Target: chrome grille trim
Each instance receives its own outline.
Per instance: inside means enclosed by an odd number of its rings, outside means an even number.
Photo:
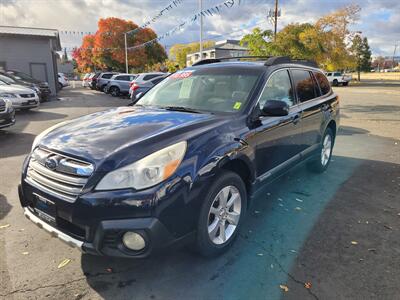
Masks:
[[[37,148],[32,154],[29,163],[26,176],[25,181],[36,188],[57,198],[73,203],[82,191],[94,169],[90,163],[85,162],[54,152],[46,150],[48,149]],[[57,161],[58,163],[55,168],[50,169],[50,165],[45,164],[48,159]]]
[[[48,177],[53,178],[64,183],[72,185],[82,185],[86,184],[87,180],[86,178],[82,178],[68,175],[65,175],[61,173],[53,171],[45,167],[39,163],[35,160],[32,159],[30,164],[30,168],[34,169],[33,170],[41,175]]]

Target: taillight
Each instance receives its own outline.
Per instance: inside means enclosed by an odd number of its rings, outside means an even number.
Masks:
[[[130,87],[131,87],[135,84],[134,83],[132,80],[130,83]]]
[[[131,86],[132,91],[137,91],[135,90],[139,89],[139,85],[135,84],[137,83],[132,83],[134,84]]]

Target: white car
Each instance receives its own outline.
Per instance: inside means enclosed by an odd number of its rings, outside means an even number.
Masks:
[[[89,81],[88,81],[90,76],[91,76],[92,73],[87,73],[83,76],[82,81],[82,87],[89,87]]]
[[[139,85],[143,84],[154,78],[162,76],[169,75],[169,73],[161,72],[152,72],[150,73],[140,73],[135,79],[131,81],[129,91],[129,96],[130,98],[132,94],[134,90],[133,91],[133,86],[135,83]]]
[[[327,78],[331,85],[336,86],[337,86],[340,84],[344,85],[342,86],[347,86],[350,81],[352,80],[352,76],[350,75],[346,75],[340,72],[328,72],[324,74],[326,74]]]
[[[70,86],[69,81],[63,73],[58,73],[58,81],[60,90],[65,87]]]
[[[11,85],[4,82],[0,80],[0,98],[5,99],[11,101],[12,105],[15,109],[29,109],[38,107],[40,103],[37,93],[33,90],[20,85]]]

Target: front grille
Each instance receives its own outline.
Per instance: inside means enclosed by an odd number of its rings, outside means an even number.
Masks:
[[[51,195],[69,202],[74,202],[87,182],[88,178],[93,173],[93,166],[89,163],[78,160],[43,149],[37,148],[32,154],[28,167],[27,174],[25,179],[28,183],[41,190]]]
[[[35,96],[35,94],[33,93],[31,94],[20,94],[20,97],[25,98],[34,98]]]
[[[1,99],[0,100],[0,112],[4,112],[6,108],[5,101]]]

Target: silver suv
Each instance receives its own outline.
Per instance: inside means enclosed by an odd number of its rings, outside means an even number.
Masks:
[[[109,93],[114,97],[116,97],[122,94],[129,94],[130,82],[134,80],[137,76],[136,74],[117,74],[119,75],[114,75],[109,81],[105,88],[104,87],[104,92]]]
[[[103,91],[106,86],[111,78],[112,77],[119,73],[111,72],[103,72],[105,73],[100,73],[100,74],[97,78],[96,85],[96,89],[102,91]]]

